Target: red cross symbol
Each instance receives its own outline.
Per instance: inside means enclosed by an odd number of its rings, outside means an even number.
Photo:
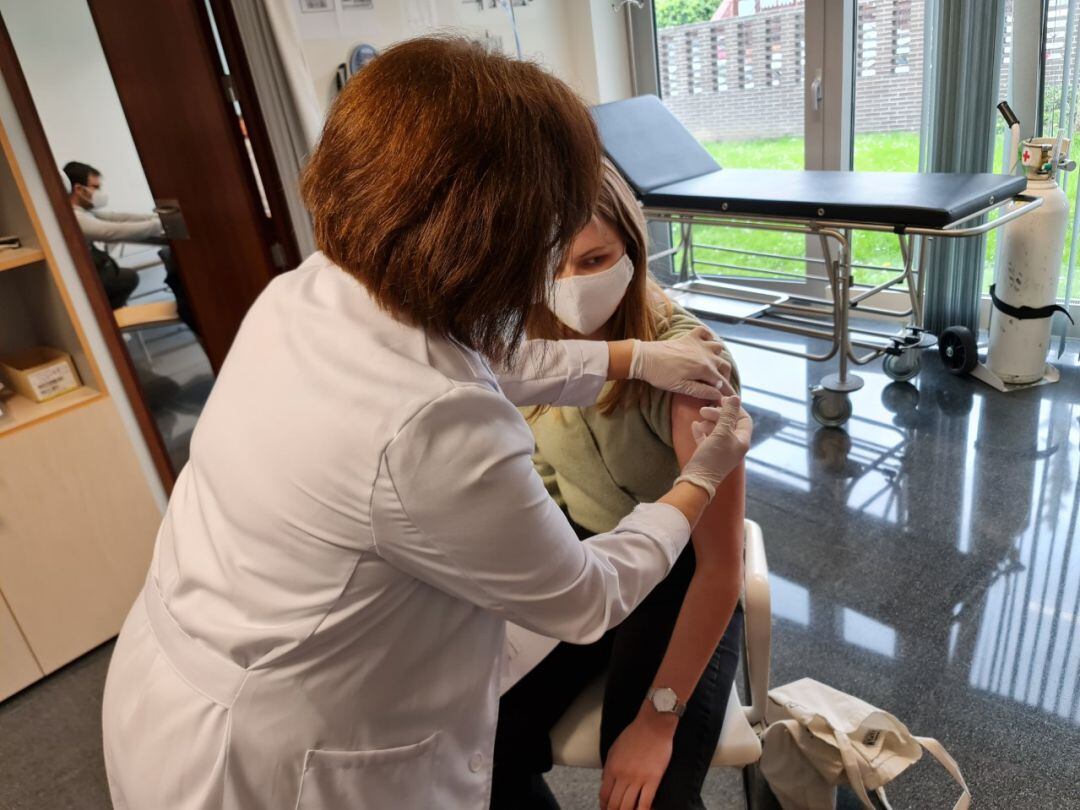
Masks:
[[[1023,153],[1022,157],[1023,161],[1027,162],[1030,158],[1030,153],[1026,149]]]

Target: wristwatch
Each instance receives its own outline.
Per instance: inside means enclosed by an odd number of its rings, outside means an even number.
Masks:
[[[673,714],[677,717],[682,717],[686,709],[686,704],[679,701],[677,696],[674,690],[668,687],[653,687],[647,692],[646,699],[651,702],[655,710],[659,713]]]

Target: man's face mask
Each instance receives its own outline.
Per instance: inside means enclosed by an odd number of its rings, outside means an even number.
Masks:
[[[107,194],[100,187],[96,188],[80,184],[80,197],[93,208],[102,208],[106,206],[108,201]]]
[[[587,335],[594,333],[610,319],[620,304],[633,277],[634,268],[629,256],[625,254],[609,268],[598,273],[574,276],[556,280],[549,295],[548,306],[561,322],[580,334]]]

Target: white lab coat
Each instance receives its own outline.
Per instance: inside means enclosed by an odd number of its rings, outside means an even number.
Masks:
[[[611,533],[580,543],[532,469],[532,434],[506,393],[520,402],[588,403],[598,394],[608,365],[604,344],[567,343],[533,355],[501,385],[481,356],[393,319],[377,307],[360,284],[317,253],[296,270],[275,280],[256,302],[242,325],[193,436],[190,462],[180,474],[160,531],[148,579],[119,636],[106,683],[103,712],[105,759],[116,808],[325,808],[419,810],[488,807],[505,619],[566,641],[591,642],[625,617],[667,572],[689,538],[689,527],[680,512],[663,504],[642,505]]]

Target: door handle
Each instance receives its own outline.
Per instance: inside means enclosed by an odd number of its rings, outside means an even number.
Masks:
[[[166,238],[170,240],[186,240],[190,238],[179,202],[174,199],[155,199],[154,213],[159,216]]]
[[[822,77],[822,72],[820,69],[816,71],[815,76],[810,85],[812,108],[815,111],[820,111],[823,100]]]

